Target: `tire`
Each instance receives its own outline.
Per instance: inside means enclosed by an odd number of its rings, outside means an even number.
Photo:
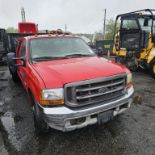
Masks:
[[[155,78],[155,57],[150,64],[150,71],[151,75]]]
[[[49,131],[49,127],[45,121],[44,120],[42,114],[40,110],[40,108],[37,103],[36,104],[33,100],[34,104],[33,102],[33,112],[34,120],[35,130],[37,134],[43,134],[48,132]]]

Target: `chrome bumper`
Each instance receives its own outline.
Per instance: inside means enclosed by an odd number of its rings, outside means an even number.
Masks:
[[[134,89],[135,88],[131,87],[126,95],[120,99],[105,104],[101,104],[96,106],[92,105],[94,106],[87,108],[75,109],[71,109],[65,106],[61,107],[48,108],[42,107],[40,106],[44,119],[50,127],[59,130],[66,132],[64,131],[69,131],[84,127],[89,125],[97,123],[97,114],[109,110],[113,110],[113,116],[115,116],[129,108],[132,102],[133,95],[134,91]]]

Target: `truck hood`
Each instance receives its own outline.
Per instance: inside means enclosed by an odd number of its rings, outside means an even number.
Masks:
[[[104,58],[95,56],[93,57],[72,58],[70,59],[54,60],[50,61],[39,62],[32,64],[32,65],[35,70],[40,76],[45,84],[45,87],[48,88],[59,88],[64,86],[64,84],[73,82],[80,81],[97,78],[105,77],[110,76],[112,75],[126,72],[127,69],[121,65],[119,65]]]

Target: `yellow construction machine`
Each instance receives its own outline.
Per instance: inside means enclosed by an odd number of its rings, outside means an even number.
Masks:
[[[141,68],[149,70],[151,74],[155,77],[155,16],[154,14],[155,10],[151,9],[147,9],[143,10],[140,10],[128,13],[118,15],[116,18],[114,34],[114,37],[113,52],[116,56],[115,61],[119,63],[121,63],[127,66],[130,70],[135,71],[140,67]],[[119,22],[119,26],[118,28],[118,24]]]

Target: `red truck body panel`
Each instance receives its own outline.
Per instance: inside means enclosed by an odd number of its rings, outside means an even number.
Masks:
[[[45,83],[45,87],[48,88],[60,88],[64,86],[64,84],[74,82],[92,79],[98,78],[105,77],[117,74],[124,72],[125,74],[125,67],[124,67],[120,65],[114,65],[113,62],[107,60],[101,57],[94,56],[94,57],[74,58],[69,59],[57,60],[43,62],[39,62],[35,64],[33,64],[33,68],[35,69],[42,78]]]
[[[18,25],[18,32],[21,33],[38,33],[38,29],[36,24],[32,22],[19,22]]]

